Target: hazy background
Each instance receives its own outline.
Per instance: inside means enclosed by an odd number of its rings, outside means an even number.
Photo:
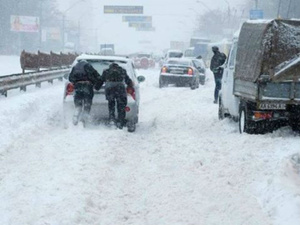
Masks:
[[[85,52],[98,53],[100,49],[100,44],[115,44],[116,54],[127,54],[139,51],[151,52],[155,53],[170,48],[170,42],[181,42],[188,43],[192,36],[207,38],[214,42],[219,42],[223,40],[231,40],[233,35],[239,28],[244,21],[250,19],[250,11],[255,9],[263,12],[263,19],[286,18],[300,18],[300,7],[299,0],[172,0],[48,0],[0,0],[0,54],[10,54],[19,55],[22,50],[33,52],[39,51],[48,52]],[[155,31],[138,31],[134,28],[128,26],[128,22],[121,21],[124,14],[104,14],[104,5],[143,6],[143,16],[152,16],[152,24]],[[34,32],[12,29],[15,18],[23,18],[28,17],[38,22]],[[141,15],[139,14],[125,14],[129,15]]]
[[[75,0],[58,0],[59,9],[63,11],[71,7],[66,16],[69,19],[80,21],[82,34],[86,35],[82,42],[86,40],[95,39],[95,47],[99,43],[115,43],[117,52],[124,53],[141,50],[150,51],[158,51],[169,47],[170,41],[184,41],[188,42],[190,37],[194,35],[197,24],[197,18],[205,13],[209,13],[213,10],[218,10],[226,12],[229,10],[234,11],[242,16],[243,7],[245,7],[245,1],[241,0],[214,0],[216,1],[206,0],[201,1],[193,0],[140,0],[131,0],[127,1],[121,0],[114,0],[116,1],[106,0],[102,1],[92,0],[79,1]],[[103,14],[103,5],[131,5],[144,6],[144,15],[153,17],[152,21],[155,31],[135,31],[135,29],[128,26],[127,22],[122,22],[122,14]],[[200,34],[202,36],[207,36],[205,33]],[[88,42],[93,45],[93,40]],[[92,45],[90,51],[94,48]]]

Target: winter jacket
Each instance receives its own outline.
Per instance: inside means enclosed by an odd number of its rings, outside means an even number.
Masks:
[[[214,54],[214,55],[211,60],[210,69],[213,73],[218,73],[222,71],[223,70],[219,67],[221,66],[225,63],[226,59],[227,58],[225,54],[218,51]]]
[[[125,69],[117,65],[113,65],[114,66],[110,66],[108,69],[104,70],[100,80],[101,81],[96,84],[96,89],[100,89],[104,82],[105,84],[106,82],[106,88],[109,87],[117,85],[124,85],[124,83],[128,86],[133,86],[133,82],[132,81],[128,75]]]
[[[100,80],[101,76],[100,75],[88,62],[84,61],[80,61],[73,67],[69,76],[69,81],[75,84],[79,82],[88,82],[92,85],[96,84]]]

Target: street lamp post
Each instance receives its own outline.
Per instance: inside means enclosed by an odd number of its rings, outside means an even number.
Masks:
[[[62,48],[64,51],[65,43],[65,21],[66,13],[70,10],[76,5],[80,2],[85,2],[85,0],[79,0],[76,2],[71,6],[67,9],[63,11],[62,16],[63,14],[62,27]]]

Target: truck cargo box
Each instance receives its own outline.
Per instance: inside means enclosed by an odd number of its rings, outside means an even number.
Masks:
[[[294,80],[295,81],[300,78],[300,20],[284,20],[274,19],[276,20],[264,21],[249,21],[244,23],[241,29],[238,42],[235,78],[241,80],[253,82],[256,82],[261,75],[269,75],[272,81]]]

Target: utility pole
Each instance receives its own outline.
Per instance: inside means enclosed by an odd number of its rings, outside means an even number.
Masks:
[[[255,0],[255,8],[257,11],[258,7],[258,0]]]
[[[287,14],[287,18],[289,18],[290,8],[291,10],[291,4],[292,0],[289,0],[289,2]]]
[[[280,12],[281,4],[281,0],[279,0],[278,6],[277,17],[278,18],[280,18]]]
[[[68,8],[62,12],[63,17],[62,32],[62,50],[64,50],[65,44],[65,21],[66,13],[80,2],[85,2],[85,0],[79,0],[77,1],[72,5]]]

